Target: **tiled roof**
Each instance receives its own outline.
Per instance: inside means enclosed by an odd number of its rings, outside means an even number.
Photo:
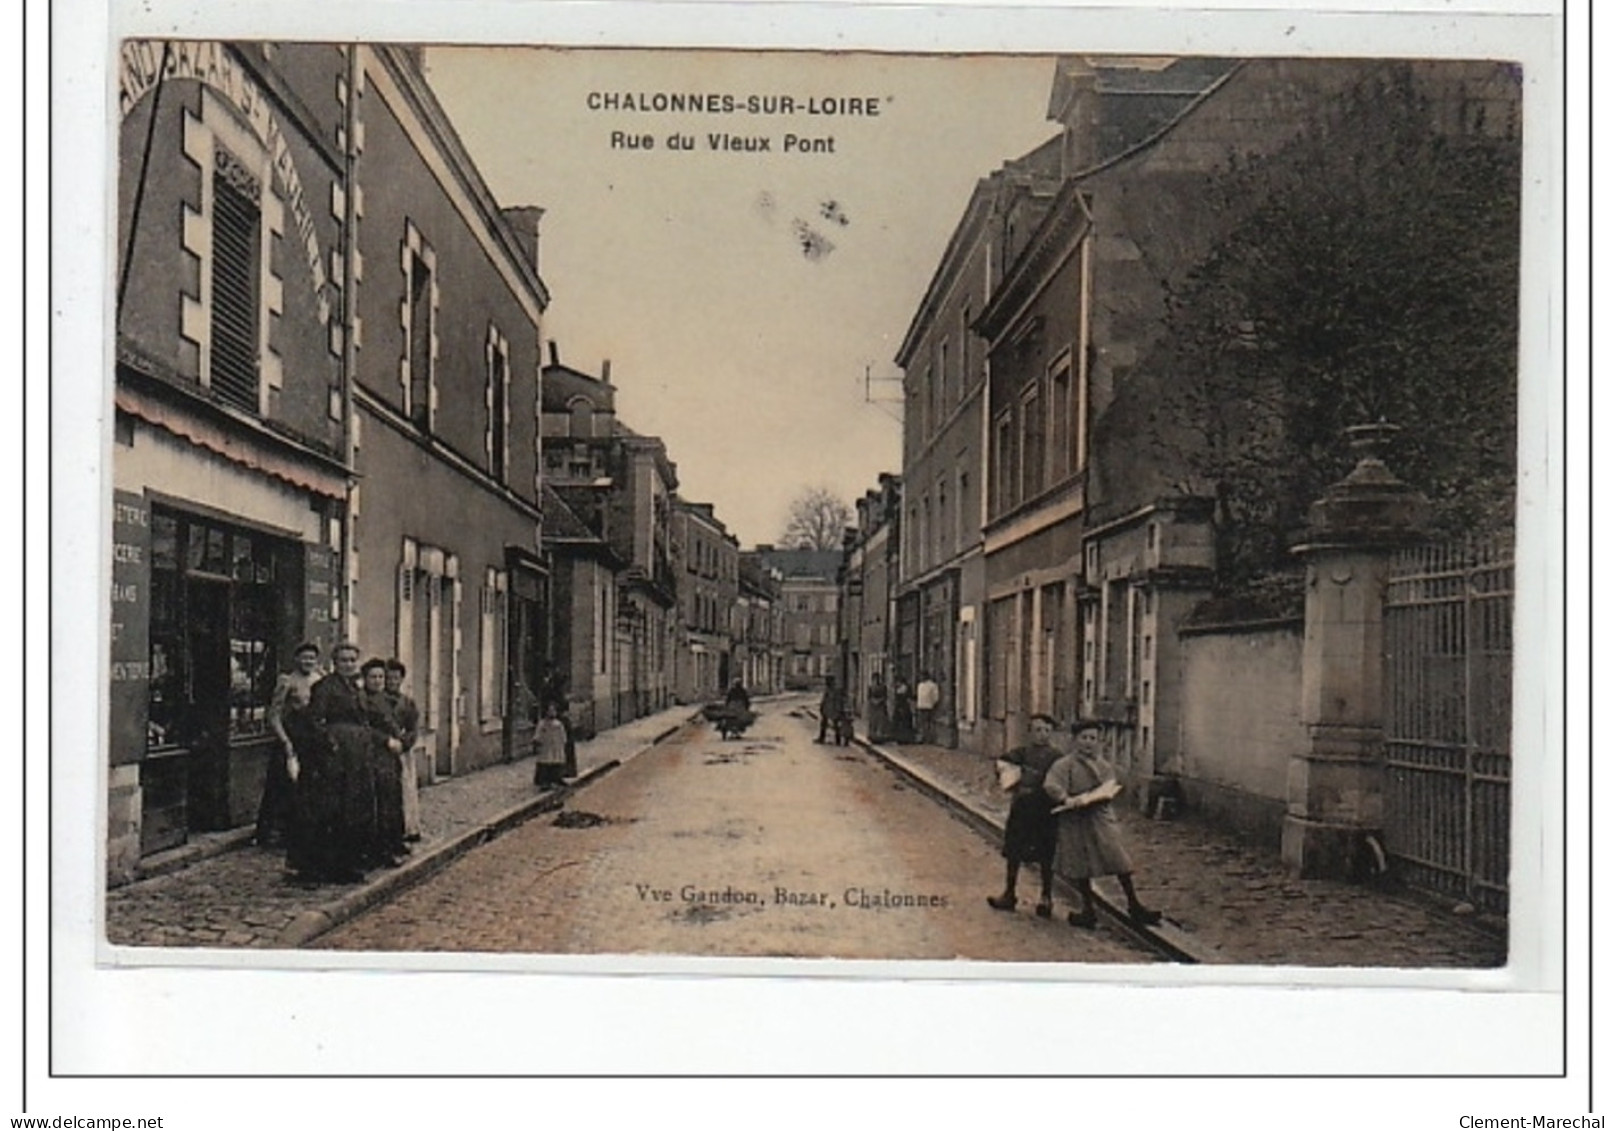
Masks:
[[[542,507],[544,518],[543,530],[545,542],[602,542],[601,538],[592,531],[566,503],[559,493],[546,481],[542,487]]]

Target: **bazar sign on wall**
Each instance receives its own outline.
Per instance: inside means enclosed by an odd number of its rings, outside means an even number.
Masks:
[[[269,154],[306,259],[321,325],[328,323],[331,305],[327,292],[327,279],[313,218],[300,177],[285,136],[265,94],[222,45],[215,42],[182,42],[128,41],[121,47],[119,74],[119,116],[127,117],[141,98],[161,81],[183,79],[201,82],[221,94],[248,123]]]

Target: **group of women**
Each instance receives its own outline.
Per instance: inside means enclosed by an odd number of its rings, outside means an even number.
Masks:
[[[283,759],[272,759],[271,782],[284,771],[285,844],[288,864],[299,880],[315,883],[350,883],[362,880],[366,869],[400,864],[409,850],[408,840],[419,839],[418,797],[412,755],[418,727],[418,710],[402,689],[405,667],[396,660],[372,659],[361,664],[358,647],[342,643],[332,651],[333,672],[317,676],[318,648],[307,643],[297,650],[297,669],[281,678],[270,711],[270,726],[282,743]],[[275,787],[266,785],[266,806]],[[260,817],[260,840],[267,823]]]
[[[867,692],[867,734],[871,742],[914,743],[916,734],[912,694],[906,682],[900,677],[889,689],[880,673],[873,673]]]
[[[1113,768],[1101,758],[1101,727],[1097,722],[1079,721],[1074,727],[1073,749],[1065,753],[1051,741],[1057,725],[1052,717],[1040,713],[1031,719],[1032,742],[1007,753],[998,762],[1001,786],[1012,794],[1003,843],[1007,874],[1003,891],[986,899],[994,910],[1013,911],[1017,905],[1016,885],[1022,864],[1037,864],[1042,887],[1034,913],[1046,919],[1053,915],[1053,878],[1056,871],[1074,883],[1080,906],[1067,914],[1067,922],[1074,927],[1091,929],[1098,925],[1091,880],[1114,875],[1121,886],[1130,919],[1143,927],[1160,922],[1161,914],[1141,903],[1133,884],[1133,863],[1123,844],[1112,802],[1121,791]]]

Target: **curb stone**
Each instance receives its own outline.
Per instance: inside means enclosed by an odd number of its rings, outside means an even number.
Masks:
[[[249,846],[254,842],[256,829],[249,825],[217,834],[210,834],[204,839],[194,840],[175,848],[144,859],[137,866],[135,874],[128,882],[138,882],[180,871],[208,859]],[[110,885],[116,887],[125,885]]]
[[[684,729],[692,719],[663,731],[639,749],[593,766],[557,789],[550,790],[494,815],[483,823],[419,855],[410,857],[405,863],[353,891],[300,912],[276,937],[275,946],[282,949],[299,949],[385,899],[438,873],[459,857],[535,817],[560,809],[578,790],[620,767],[626,762]]]
[[[1124,910],[1097,889],[1092,892],[1096,908],[1124,931],[1153,948],[1170,955],[1174,961],[1191,964],[1218,964],[1228,962],[1216,949],[1208,946],[1166,920],[1151,928],[1133,923]],[[970,801],[956,795],[930,774],[897,755],[854,734],[851,741],[919,787],[922,792],[954,813],[988,839],[1000,841],[1003,834],[1002,822]],[[1056,877],[1058,893],[1069,902],[1075,902],[1075,891],[1064,878]],[[810,707],[807,712],[816,719],[816,714]]]

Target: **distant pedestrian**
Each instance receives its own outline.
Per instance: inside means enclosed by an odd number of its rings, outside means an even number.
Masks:
[[[914,706],[918,741],[922,744],[935,745],[935,717],[940,698],[940,688],[928,673],[922,673],[920,680],[915,689]]]
[[[576,777],[578,773],[576,749],[576,728],[570,712],[571,699],[566,682],[558,672],[551,676],[547,682],[545,694],[545,708],[553,706],[557,717],[564,725],[567,733],[566,750],[565,777],[570,778]]]
[[[718,730],[724,739],[739,737],[751,724],[755,718],[750,708],[750,697],[741,680],[735,678],[726,693],[722,709],[716,720]]]
[[[1082,906],[1068,915],[1068,922],[1075,927],[1092,928],[1097,922],[1090,880],[1099,876],[1115,875],[1126,898],[1129,917],[1141,926],[1159,923],[1161,914],[1140,902],[1132,882],[1133,864],[1121,840],[1118,820],[1110,803],[1122,792],[1113,768],[1101,758],[1101,724],[1084,720],[1074,725],[1075,747],[1048,771],[1043,788],[1053,806],[1057,828],[1056,868],[1076,885]]]
[[[1005,885],[1001,894],[987,897],[988,905],[999,911],[1013,911],[1017,905],[1016,885],[1022,863],[1037,863],[1040,874],[1040,898],[1034,910],[1040,918],[1052,917],[1052,890],[1057,831],[1052,813],[1054,803],[1044,789],[1045,774],[1064,756],[1050,741],[1057,725],[1053,717],[1039,713],[1031,718],[1032,741],[1005,754],[998,762],[1001,787],[1012,794],[1001,850],[1006,861]]]
[[[828,735],[834,738],[845,710],[845,698],[833,675],[824,677],[824,688],[819,705],[820,725],[816,743],[824,743]]]
[[[562,784],[567,765],[568,729],[560,717],[555,704],[551,703],[545,709],[544,716],[537,725],[534,738],[536,761],[533,784],[543,787],[556,787]]]
[[[900,676],[894,683],[892,691],[892,729],[891,740],[897,743],[911,743],[915,741],[913,708],[911,691],[907,683]]]
[[[889,691],[881,673],[878,669],[872,676],[867,693],[868,704],[866,733],[869,741],[876,743],[888,741],[890,737]]]
[[[267,714],[268,726],[281,745],[267,759],[265,783],[258,812],[255,841],[261,846],[272,847],[286,840],[293,815],[295,777],[299,769],[300,748],[306,753],[313,740],[312,725],[307,713],[314,684],[318,681],[319,646],[304,642],[294,651],[294,669],[278,677]]]
[[[418,770],[416,752],[419,736],[419,708],[411,696],[402,689],[408,668],[398,659],[388,659],[385,668],[385,691],[392,710],[402,748],[400,755],[404,836],[406,842],[420,841],[422,835],[420,818]]]

